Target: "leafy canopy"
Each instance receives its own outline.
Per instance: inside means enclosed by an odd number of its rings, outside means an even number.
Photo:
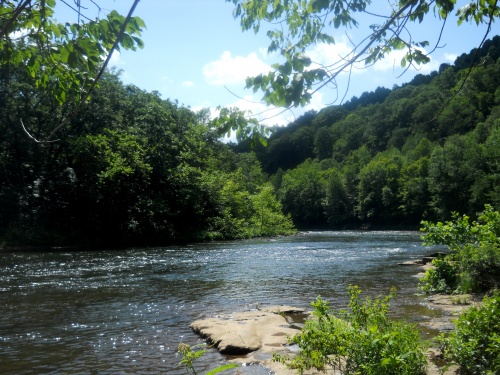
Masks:
[[[61,105],[71,100],[77,109],[87,100],[90,93],[96,85],[113,51],[123,49],[135,50],[144,46],[143,42],[139,37],[145,25],[141,18],[131,16],[138,1],[135,1],[127,17],[121,15],[115,11],[111,11],[105,18],[92,20],[82,15],[78,8],[78,22],[69,22],[61,23],[56,20],[55,14],[56,0],[18,1],[2,1],[0,7],[0,68],[7,72],[6,80],[15,80],[14,72],[20,67],[24,68],[25,72],[34,82],[36,87],[48,92]],[[91,1],[97,6],[97,2]]]
[[[367,0],[225,0],[235,4],[234,17],[239,18],[243,30],[253,30],[256,34],[265,23],[270,43],[267,51],[280,53],[283,62],[273,65],[273,70],[268,73],[246,79],[246,87],[256,91],[261,90],[264,94],[263,100],[268,104],[278,106],[303,106],[309,102],[313,94],[328,84],[334,84],[340,73],[350,71],[356,63],[372,64],[381,59],[393,50],[406,50],[405,54],[401,61],[401,67],[406,68],[412,65],[428,63],[430,59],[424,48],[429,46],[429,41],[415,41],[408,31],[409,23],[421,23],[428,18],[431,10],[444,25],[447,18],[455,12],[458,19],[458,26],[464,22],[474,22],[478,25],[484,23],[489,25],[499,16],[500,11],[495,0],[475,0],[456,11],[456,0],[403,0],[387,4],[390,11],[386,14],[380,14],[380,4]],[[368,17],[374,22],[369,26],[369,34],[358,43],[354,43],[350,53],[326,66],[315,63],[307,54],[307,48],[317,44],[335,44],[336,40],[332,35],[333,29],[358,27],[361,23],[357,20]]]

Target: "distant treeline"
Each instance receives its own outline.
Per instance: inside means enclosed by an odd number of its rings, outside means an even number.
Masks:
[[[240,152],[255,152],[285,209],[299,228],[394,227],[404,226],[417,228],[421,220],[446,220],[455,211],[473,216],[488,203],[500,210],[500,37],[496,36],[481,47],[457,58],[454,65],[442,64],[438,71],[427,75],[418,74],[410,83],[392,89],[380,88],[353,98],[345,104],[326,108],[317,113],[309,112],[284,128],[276,128],[266,148],[258,147],[252,150],[245,144],[233,145],[234,150]]]

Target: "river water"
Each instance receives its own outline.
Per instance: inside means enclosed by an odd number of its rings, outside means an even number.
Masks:
[[[203,342],[188,328],[191,321],[223,313],[252,310],[259,306],[283,304],[306,308],[319,295],[328,300],[334,308],[345,308],[347,301],[346,286],[357,283],[364,292],[372,295],[387,294],[391,286],[401,288],[391,306],[393,315],[415,322],[434,312],[423,308],[423,297],[417,296],[417,268],[396,266],[398,262],[420,258],[431,250],[422,247],[418,232],[354,232],[310,232],[284,238],[212,243],[172,247],[69,252],[27,253],[0,253],[0,374],[185,374],[176,351],[179,343],[197,344]],[[200,373],[221,363],[225,359],[211,348],[199,366]],[[249,366],[243,373],[267,374],[267,370]]]

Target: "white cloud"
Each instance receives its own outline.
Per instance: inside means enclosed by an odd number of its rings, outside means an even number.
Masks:
[[[230,51],[225,51],[218,60],[206,64],[203,68],[203,74],[210,85],[222,85],[238,83],[243,83],[247,77],[256,75],[270,71],[270,66],[262,61],[257,55],[256,53],[250,53],[247,57],[239,56],[232,57]]]
[[[450,62],[454,63],[458,56],[455,54],[445,53],[444,56],[445,60]]]
[[[160,79],[160,80],[165,82],[169,84],[172,83],[174,83],[174,80],[171,78],[167,76],[162,76]]]
[[[306,53],[313,61],[311,68],[315,68],[319,65],[330,67],[333,72],[340,68],[347,59],[353,56],[353,50],[345,37],[337,40],[337,44],[324,44],[322,43],[317,45]],[[405,70],[401,66],[401,61],[407,51],[405,50],[395,50],[386,55],[384,59],[378,61],[372,66],[366,67],[363,61],[352,65],[352,71],[350,66],[346,67],[344,72],[352,74],[365,72],[371,69],[379,73],[392,71],[395,76],[401,74]],[[416,64],[409,69],[423,74],[426,74],[439,68],[439,62],[432,59],[429,63],[420,65]],[[448,60],[455,59],[450,55],[444,57]]]
[[[319,112],[322,109],[326,106],[323,101],[323,95],[319,92],[318,92],[313,95],[309,105],[306,107],[305,108],[306,112],[308,110],[314,110]]]
[[[294,121],[307,111],[313,110],[318,111],[325,107],[323,103],[323,95],[319,92],[314,94],[309,105],[302,107],[293,108],[288,109],[280,107],[268,106],[262,102],[258,102],[253,96],[248,95],[227,106],[230,107],[236,107],[244,111],[248,111],[248,116],[251,117],[257,118],[261,125],[270,126],[285,126]]]
[[[333,70],[340,67],[346,60],[350,55],[351,57],[353,53],[351,47],[341,39],[335,44],[328,44],[322,43],[315,45],[313,49],[307,51],[306,55],[311,58],[313,63],[311,68],[315,68],[319,65],[329,67]],[[353,67],[358,68],[357,64]]]
[[[109,67],[115,67],[124,66],[125,64],[121,59],[121,55],[119,51],[115,50],[114,50],[110,60],[108,64]]]
[[[376,71],[395,71],[401,69],[401,61],[405,55],[407,51],[405,50],[395,50],[387,54],[383,59],[376,62],[372,68]]]
[[[29,30],[27,29],[21,29],[23,30],[18,30],[13,32],[9,34],[9,38],[13,40],[15,40],[23,38],[27,36],[29,32]]]

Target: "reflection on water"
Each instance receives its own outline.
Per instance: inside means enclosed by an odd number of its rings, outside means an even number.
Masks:
[[[416,321],[423,315],[432,313],[423,310],[421,298],[416,296],[416,269],[396,266],[398,262],[419,257],[429,251],[421,247],[417,232],[312,232],[288,238],[202,244],[179,247],[136,249],[121,251],[33,253],[29,254],[12,253],[0,254],[0,373],[13,374],[184,374],[183,369],[178,367],[180,359],[175,353],[179,342],[194,344],[202,342],[188,329],[191,321],[211,315],[252,309],[259,305],[287,304],[306,308],[319,295],[329,300],[333,307],[345,307],[347,299],[346,285],[356,284],[369,294],[387,293],[392,284],[402,289],[393,304],[393,315]],[[219,364],[223,358],[212,349],[198,369],[202,371]],[[266,374],[265,370],[252,369],[251,374]]]

